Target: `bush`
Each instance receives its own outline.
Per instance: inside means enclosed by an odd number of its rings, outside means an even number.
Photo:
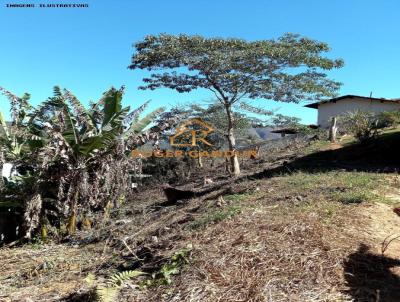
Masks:
[[[135,170],[137,159],[130,158],[130,151],[150,141],[158,142],[160,134],[174,125],[178,119],[159,108],[140,120],[140,115],[146,107],[147,103],[133,110],[122,106],[123,88],[119,89],[112,88],[105,92],[100,100],[86,107],[68,91],[55,87],[54,96],[35,107],[30,104],[28,93],[21,98],[0,87],[0,91],[7,96],[11,105],[11,122],[7,123],[0,113],[0,172],[6,163],[17,169],[15,175],[1,182],[0,193],[0,208],[16,200],[23,213],[23,231],[25,238],[30,239],[40,228],[44,228],[48,225],[59,227],[66,224],[69,233],[74,233],[78,219],[85,220],[92,210],[103,210],[107,212],[112,205],[118,205],[122,199],[126,199],[131,187],[130,171]],[[155,122],[154,126],[144,130],[151,122]]]
[[[372,139],[377,136],[379,129],[385,128],[385,125],[379,114],[372,113],[359,110],[355,110],[357,111],[349,112],[343,116],[339,118],[340,127],[342,128],[345,133],[353,134],[358,141],[363,142]]]
[[[396,126],[400,125],[400,110],[396,111],[386,111],[379,114],[379,116],[380,124],[385,127],[398,127]]]

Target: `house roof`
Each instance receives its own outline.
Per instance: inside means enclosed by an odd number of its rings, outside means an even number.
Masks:
[[[361,96],[353,95],[345,95],[343,96],[342,96],[326,100],[309,104],[308,104],[303,107],[318,109],[319,105],[332,102],[334,103],[341,100],[346,99],[351,99],[355,98],[362,99],[368,101],[372,101],[389,102],[393,102],[400,103],[400,99],[392,99],[378,98]]]

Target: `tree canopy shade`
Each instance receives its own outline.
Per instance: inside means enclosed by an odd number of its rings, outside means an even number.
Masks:
[[[334,97],[341,83],[328,79],[324,71],[343,66],[343,60],[339,59],[335,60],[324,56],[329,50],[329,46],[325,43],[313,40],[294,34],[286,34],[277,39],[254,41],[248,41],[241,39],[206,38],[198,36],[160,34],[156,36],[148,36],[142,41],[135,44],[136,51],[132,58],[130,69],[145,69],[157,72],[143,79],[144,84],[140,89],[155,89],[161,87],[171,88],[179,92],[189,92],[195,89],[201,88],[210,90],[225,107],[228,123],[228,140],[231,152],[235,150],[234,125],[234,117],[232,111],[232,105],[241,99],[267,99],[286,102],[298,102],[304,100],[318,100],[324,97]],[[235,176],[240,173],[238,158],[232,157],[232,165]]]
[[[189,92],[194,89],[203,88],[213,91],[218,99],[228,100],[232,103],[244,97],[253,99],[257,98],[272,99],[277,101],[296,102],[303,100],[315,100],[325,96],[332,97],[341,84],[328,79],[322,71],[342,67],[343,60],[333,60],[321,55],[330,50],[326,43],[316,41],[293,34],[287,34],[275,40],[265,40],[250,42],[240,39],[205,38],[200,36],[174,35],[162,34],[157,36],[148,36],[142,41],[135,44],[136,52],[132,58],[130,69],[141,69],[156,70],[175,69],[169,72],[152,74],[149,78],[144,79],[145,85],[140,89],[155,89],[161,87],[166,87],[182,92]]]

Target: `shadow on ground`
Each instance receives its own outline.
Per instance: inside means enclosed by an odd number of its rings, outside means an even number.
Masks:
[[[400,260],[387,257],[370,252],[368,246],[361,243],[357,251],[349,255],[349,256],[344,263],[344,274],[347,285],[349,289],[345,292],[351,295],[354,301],[361,302],[373,302],[377,301],[382,302],[396,302],[400,301],[400,277],[393,273],[390,269],[400,266]]]
[[[339,149],[321,151],[314,153],[285,162],[276,167],[267,169],[261,172],[248,176],[248,178],[255,179],[259,179],[288,174],[298,171],[313,173],[337,170],[384,173],[398,173],[400,170],[400,158],[399,154],[400,146],[400,132],[385,134],[374,140],[363,143],[356,143],[347,145]],[[366,245],[360,244],[358,250],[348,256],[344,262],[344,275],[347,287],[346,293],[352,297],[354,302],[400,302],[400,276],[393,271],[400,271],[400,260],[382,255],[373,254]]]
[[[250,178],[257,179],[290,173],[295,171],[316,172],[323,172],[333,170],[340,170],[389,173],[400,171],[400,158],[399,154],[400,146],[400,132],[396,132],[383,135],[376,139],[368,142],[350,144],[339,149],[316,152],[293,160],[277,167],[268,169],[250,176]]]

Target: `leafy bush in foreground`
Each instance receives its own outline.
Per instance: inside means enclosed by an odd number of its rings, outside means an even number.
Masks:
[[[345,116],[341,116],[339,120],[341,131],[346,133],[353,134],[358,141],[363,142],[371,139],[377,136],[379,130],[386,126],[384,121],[379,114],[374,113],[360,110],[355,110],[357,111],[349,112]]]
[[[107,209],[123,200],[131,189],[129,172],[135,168],[135,160],[128,155],[131,150],[152,140],[157,146],[159,134],[175,124],[175,118],[167,113],[161,114],[164,108],[159,108],[140,120],[139,116],[148,104],[146,103],[132,111],[127,107],[122,107],[123,87],[119,89],[112,88],[104,93],[100,100],[90,104],[87,109],[70,91],[54,87],[54,95],[35,108],[29,102],[29,95],[25,94],[21,99],[5,89],[0,90],[9,99],[11,106],[11,123],[6,122],[0,115],[0,168],[12,164],[13,172],[8,179],[3,179],[0,195],[0,208],[12,204],[18,204],[23,210],[23,233],[28,240],[40,226],[45,233],[48,225],[58,226],[67,225],[68,233],[74,233],[79,219],[90,225],[87,218],[92,210]],[[143,130],[154,120],[156,124],[147,131]]]
[[[381,124],[385,126],[386,127],[398,127],[396,126],[400,125],[400,110],[396,111],[386,111],[379,114],[379,119],[381,120]]]

